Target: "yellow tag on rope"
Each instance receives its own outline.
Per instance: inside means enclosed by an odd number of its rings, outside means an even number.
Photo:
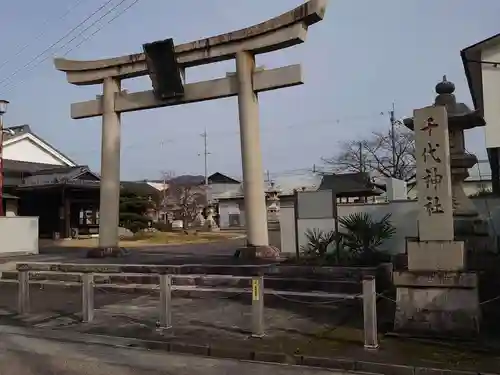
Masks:
[[[252,280],[252,300],[257,301],[259,300],[259,280],[254,280],[256,279]]]

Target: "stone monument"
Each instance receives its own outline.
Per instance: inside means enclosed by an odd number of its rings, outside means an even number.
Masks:
[[[303,79],[300,64],[272,69],[256,69],[255,58],[258,54],[269,53],[303,43],[309,27],[321,21],[326,13],[327,0],[309,0],[292,10],[250,27],[174,46],[173,39],[168,39],[144,44],[142,53],[97,60],[79,61],[58,58],[54,61],[57,69],[66,73],[67,82],[76,85],[102,85],[102,93],[97,99],[71,104],[71,118],[76,119],[102,116],[101,176],[100,199],[99,247],[97,254],[112,254],[119,249],[118,238],[120,180],[120,127],[122,113],[238,96],[238,102],[247,238],[247,251],[256,253],[259,248],[269,247],[263,172],[260,138],[258,93],[303,84]],[[186,82],[186,69],[227,60],[236,60],[236,74],[209,81]],[[122,90],[122,80],[147,75],[151,78],[153,90],[132,93]]]
[[[478,110],[471,111],[466,104],[458,102],[454,94],[455,85],[444,77],[442,81],[436,85],[437,96],[434,104],[446,107],[448,118],[448,126],[451,162],[451,185],[453,201],[454,238],[465,242],[465,248],[468,253],[496,250],[495,239],[489,236],[488,223],[486,219],[480,215],[474,204],[464,191],[463,182],[469,175],[468,170],[477,164],[477,157],[466,151],[465,143],[464,130],[485,126],[485,121]],[[414,129],[413,119],[405,119],[404,122],[407,127]]]
[[[477,334],[479,330],[480,313],[476,274],[466,270],[466,253],[463,241],[455,241],[454,218],[454,208],[458,207],[456,198],[452,197],[452,179],[453,154],[458,156],[458,152],[450,153],[450,130],[453,135],[452,142],[457,142],[456,127],[449,129],[448,120],[454,118],[447,113],[448,106],[440,99],[440,95],[451,95],[447,81],[437,86],[438,96],[435,105],[415,110],[412,122],[415,138],[417,173],[416,171],[419,210],[418,217],[418,240],[407,242],[408,271],[394,273],[394,282],[397,288],[397,304],[395,320],[395,330],[414,332],[419,334],[469,336]],[[459,179],[455,178],[455,191]],[[452,144],[454,151],[458,146]]]

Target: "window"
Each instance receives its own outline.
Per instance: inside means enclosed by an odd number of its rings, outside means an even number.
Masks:
[[[87,209],[85,210],[81,209],[79,215],[79,224],[83,226],[90,225],[99,225],[99,213],[97,209]]]

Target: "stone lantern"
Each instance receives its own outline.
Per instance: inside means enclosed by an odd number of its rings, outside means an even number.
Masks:
[[[454,94],[455,85],[444,77],[442,81],[437,84],[435,88],[437,94],[434,105],[446,106],[448,116],[452,193],[455,240],[465,241],[467,250],[479,251],[491,249],[487,221],[481,217],[474,204],[464,191],[463,185],[464,181],[469,175],[468,170],[477,164],[477,156],[468,152],[465,146],[464,130],[470,129],[481,126],[485,126],[485,122],[478,110],[473,111],[465,104],[457,101]],[[413,119],[405,119],[403,124],[414,131]]]
[[[279,221],[279,214],[280,208],[279,201],[280,203],[279,195],[279,191],[276,187],[274,182],[272,182],[270,188],[267,190],[266,195],[267,204],[268,222],[275,222]]]
[[[214,218],[215,213],[215,209],[213,205],[210,204],[206,209],[206,212],[207,216],[203,226],[204,231],[211,231],[211,232],[215,231],[219,231],[220,229],[217,224]]]

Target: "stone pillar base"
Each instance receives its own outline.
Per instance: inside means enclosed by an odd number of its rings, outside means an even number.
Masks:
[[[109,247],[103,248],[97,247],[99,248],[92,248],[88,250],[87,254],[87,258],[96,258],[117,257],[121,257],[129,254],[131,252],[130,251],[124,248],[118,247]]]
[[[480,315],[480,309],[478,291],[478,281],[476,273],[464,272],[436,271],[407,271],[394,273],[394,283],[397,289],[396,310],[394,328],[396,332],[405,332],[419,336],[450,337],[463,337],[470,338],[475,336],[479,333]]]
[[[266,259],[275,260],[280,258],[280,251],[278,248],[271,246],[247,246],[236,250],[234,255],[236,258],[248,260],[257,259]]]

